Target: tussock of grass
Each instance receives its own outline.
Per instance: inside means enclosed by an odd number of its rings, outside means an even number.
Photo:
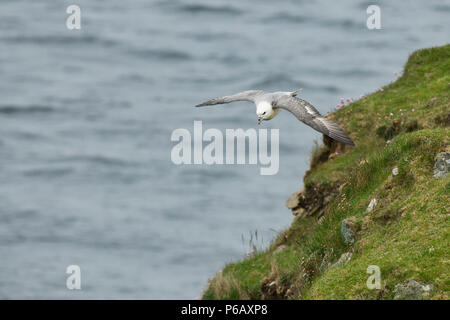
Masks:
[[[412,54],[407,63],[402,77],[378,91],[341,109],[330,116],[350,134],[357,146],[328,161],[315,163],[305,178],[305,186],[334,186],[337,195],[328,205],[322,218],[312,217],[295,219],[289,229],[280,234],[269,249],[250,258],[227,265],[222,272],[212,279],[203,299],[256,299],[260,298],[319,299],[393,299],[395,285],[410,279],[426,282],[435,286],[431,299],[447,299],[450,287],[450,222],[450,178],[433,179],[434,155],[450,145],[450,131],[448,124],[450,109],[450,45],[441,47],[420,50]],[[349,248],[343,241],[340,232],[341,221],[346,218],[352,220],[358,227],[356,242]],[[368,276],[366,272],[368,265],[377,265],[381,268],[382,289],[370,291],[365,284]],[[348,264],[331,268],[330,265],[337,261],[341,253],[352,251],[352,258]],[[366,209],[372,197],[377,199],[377,204],[373,212],[367,213]],[[282,244],[287,247],[274,254],[275,249]],[[398,167],[398,175],[391,175],[394,167]],[[321,150],[316,148],[313,160]]]

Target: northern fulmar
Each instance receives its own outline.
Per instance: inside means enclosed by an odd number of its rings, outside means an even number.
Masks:
[[[319,112],[313,105],[306,101],[297,97],[297,93],[302,89],[291,92],[274,92],[270,93],[259,90],[250,90],[227,96],[212,99],[195,106],[200,107],[219,104],[225,104],[237,101],[247,101],[255,103],[256,107],[256,112],[258,119],[258,125],[263,120],[270,120],[276,116],[282,109],[289,111],[299,120],[316,130],[333,139],[348,145],[354,146],[355,145],[351,138],[334,122],[322,116]]]

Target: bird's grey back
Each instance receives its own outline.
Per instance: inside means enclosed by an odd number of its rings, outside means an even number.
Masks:
[[[282,98],[283,97],[290,97],[291,92],[268,92],[260,91],[260,95],[259,93],[255,98],[255,103],[261,102],[262,101],[266,101],[270,103],[275,102],[276,102]]]

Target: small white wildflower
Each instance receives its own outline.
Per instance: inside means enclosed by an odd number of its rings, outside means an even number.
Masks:
[[[399,171],[398,167],[394,167],[396,168],[393,168],[392,173],[393,176],[397,176],[399,172]]]
[[[430,253],[434,251],[435,250],[434,247],[430,247],[432,248],[429,248],[428,252],[429,250],[429,254]]]

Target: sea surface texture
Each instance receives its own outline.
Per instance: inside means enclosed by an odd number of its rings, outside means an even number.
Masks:
[[[266,247],[276,235],[290,224],[292,216],[284,204],[290,194],[300,189],[315,139],[320,141],[322,136],[284,111],[258,128],[254,105],[245,102],[197,109],[192,106],[211,98],[250,89],[288,91],[303,88],[300,97],[311,102],[323,113],[331,112],[343,97],[357,99],[396,79],[410,53],[419,48],[445,44],[449,39],[450,1],[378,1],[381,11],[381,30],[369,30],[366,25],[368,1],[196,1],[42,0],[38,1],[2,0],[0,4],[0,298],[75,299],[186,299],[198,297],[211,277],[228,262],[245,257],[254,245],[259,250]],[[280,130],[280,171],[274,176],[261,176],[259,165],[174,165],[171,160],[171,133],[179,127],[193,131],[194,120],[202,120],[204,129],[266,128]],[[81,7],[81,31],[66,28],[67,7],[73,3]],[[70,264],[81,267],[81,290],[68,290],[66,269]]]

